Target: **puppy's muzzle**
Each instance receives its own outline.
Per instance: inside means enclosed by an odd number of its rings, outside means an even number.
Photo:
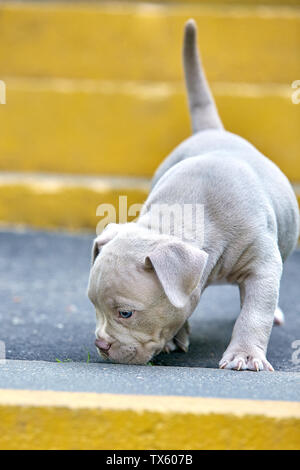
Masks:
[[[98,349],[103,353],[106,355],[110,354],[108,352],[112,344],[107,342],[101,338],[97,338],[95,341],[95,344]]]

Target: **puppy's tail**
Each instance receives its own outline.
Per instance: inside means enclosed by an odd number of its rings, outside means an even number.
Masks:
[[[192,124],[193,133],[206,129],[222,129],[223,127],[212,95],[203,70],[197,47],[197,28],[194,20],[190,19],[185,26],[183,52],[183,59],[186,85],[190,112]]]

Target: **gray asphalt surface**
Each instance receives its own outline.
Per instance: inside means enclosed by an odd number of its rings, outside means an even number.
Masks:
[[[0,364],[0,388],[67,391],[124,394],[131,394],[187,396],[270,400],[299,401],[300,397],[300,373],[288,372],[242,372],[209,368],[154,366],[141,366],[74,362],[58,363],[38,361],[17,361],[9,360],[4,364]]]
[[[64,361],[98,363],[105,362],[98,356],[94,343],[95,318],[92,304],[88,300],[86,292],[90,263],[90,253],[93,235],[72,235],[44,232],[23,232],[1,231],[0,239],[0,340],[5,342],[7,359],[51,362]],[[177,352],[169,354],[161,354],[153,361],[155,365],[182,367],[217,368],[219,360],[229,341],[234,323],[239,311],[239,302],[238,289],[231,286],[213,286],[205,292],[197,309],[191,318],[191,347],[187,354]],[[300,364],[293,363],[292,355],[295,351],[292,346],[293,341],[300,340],[300,252],[298,249],[286,263],[282,281],[280,304],[286,315],[286,324],[282,327],[274,327],[269,345],[268,358],[276,370],[296,372],[300,370]]]

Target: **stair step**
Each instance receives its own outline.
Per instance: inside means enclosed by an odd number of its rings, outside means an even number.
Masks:
[[[107,177],[102,176],[92,177],[85,177],[73,175],[45,174],[2,172],[0,176],[0,221],[1,225],[19,224],[27,226],[54,229],[59,227],[70,230],[87,229],[95,231],[98,225],[98,234],[108,222],[119,222],[119,208],[135,210],[134,204],[142,204],[146,198],[150,187],[150,181],[141,178]],[[101,206],[101,212],[96,213],[98,206],[110,204],[115,210],[115,215],[113,209]],[[134,220],[134,212],[129,212],[128,221]]]
[[[90,78],[106,80],[125,80],[176,81],[182,79],[181,53],[183,26],[187,18],[194,17],[198,25],[200,45],[207,74],[211,81],[269,83],[267,82],[289,83],[300,76],[299,52],[300,48],[300,6],[223,5],[219,4],[175,4],[113,3],[46,3],[0,3],[0,22],[1,40],[0,44],[1,74],[8,76],[79,78]]]
[[[5,138],[0,139],[0,170],[56,172],[65,173],[123,175],[151,177],[156,168],[172,149],[190,134],[190,123],[183,84],[161,83],[151,84],[65,80],[47,80],[7,79],[7,104],[0,106],[0,127]],[[289,85],[257,85],[216,83],[212,88],[226,129],[245,137],[276,163],[292,181],[300,181],[299,143],[298,134],[300,120],[299,105],[293,104],[291,98],[293,90]]]

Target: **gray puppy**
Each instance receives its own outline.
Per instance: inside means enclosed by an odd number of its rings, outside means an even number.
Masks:
[[[94,243],[88,294],[96,309],[97,322],[95,343],[103,357],[117,362],[143,364],[163,350],[172,350],[178,347],[187,352],[189,343],[188,320],[198,303],[205,288],[214,283],[227,283],[239,285],[241,310],[234,327],[231,340],[219,363],[219,367],[229,369],[274,370],[265,357],[274,318],[279,323],[283,321],[283,315],[278,306],[279,289],[283,263],[296,245],[299,232],[299,211],[297,201],[289,182],[278,167],[242,138],[224,130],[203,72],[197,50],[195,21],[191,20],[185,26],[184,51],[184,68],[194,135],[179,145],[161,165],[155,174],[152,190],[136,222],[125,224],[109,224]],[[174,218],[171,224],[164,224],[164,212],[159,213],[162,219],[153,218],[153,207],[204,207],[204,219],[195,223],[195,213],[190,211],[184,219]]]

